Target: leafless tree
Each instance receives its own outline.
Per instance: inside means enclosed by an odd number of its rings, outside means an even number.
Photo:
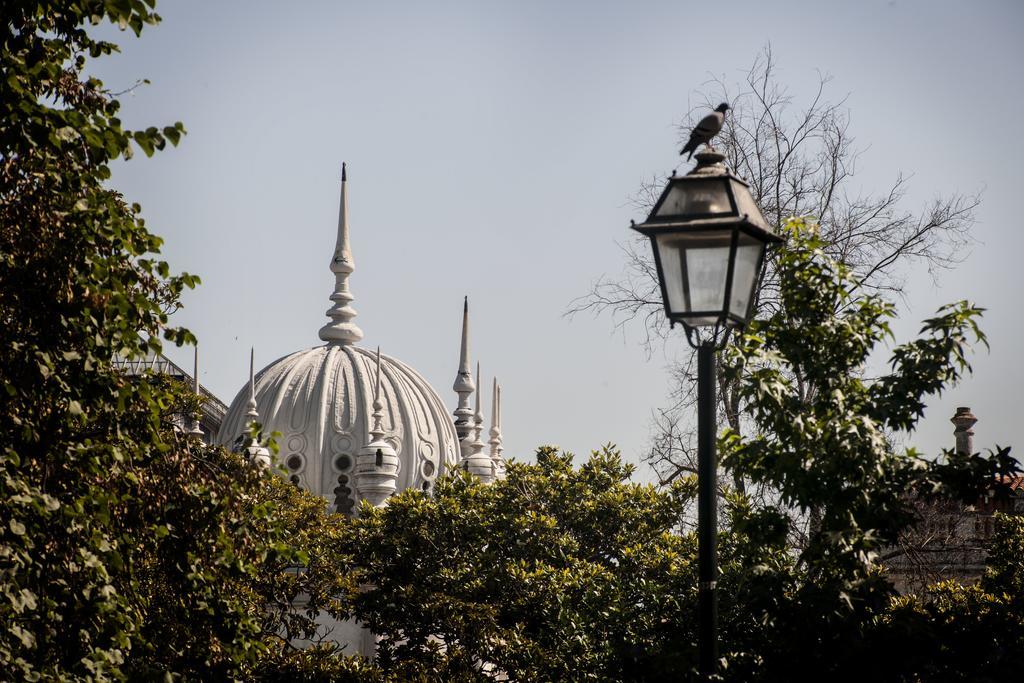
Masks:
[[[750,183],[753,196],[771,225],[781,225],[790,215],[817,219],[831,255],[856,271],[863,289],[902,297],[908,264],[924,263],[933,276],[961,261],[971,240],[968,232],[980,197],[960,194],[937,198],[917,212],[904,208],[908,177],[898,172],[887,189],[879,194],[862,194],[851,187],[862,150],[854,144],[844,97],[832,102],[826,95],[831,77],[819,74],[817,89],[807,102],[801,103],[776,79],[777,67],[769,46],[757,57],[741,85],[732,88],[721,77],[708,81],[699,100],[678,127],[681,141],[706,110],[725,100],[733,107],[714,145],[738,175]],[[674,380],[667,407],[658,411],[653,419],[651,447],[645,458],[664,482],[695,471],[695,363],[693,354],[668,335],[656,272],[647,239],[639,236],[621,244],[626,266],[620,276],[600,278],[585,295],[570,303],[569,316],[584,312],[610,315],[616,326],[639,325],[643,331],[646,352],[667,344],[678,358],[673,370]],[[719,423],[742,432],[744,411],[734,387],[719,379]],[[778,283],[769,262],[757,305],[758,316],[769,315],[778,304]],[[641,211],[650,210],[666,178],[653,175],[630,200]],[[735,478],[734,484],[743,489],[743,482]]]

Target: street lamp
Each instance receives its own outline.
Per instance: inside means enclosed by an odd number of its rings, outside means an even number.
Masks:
[[[699,667],[705,679],[715,672],[717,658],[717,605],[716,582],[717,492],[715,366],[715,351],[725,344],[730,330],[742,327],[752,315],[767,247],[782,241],[765,220],[750,193],[748,184],[733,175],[724,163],[724,156],[709,148],[696,156],[699,164],[686,176],[672,176],[645,222],[631,227],[650,238],[666,313],[672,326],[682,322],[688,339],[698,354],[698,545],[699,590]]]

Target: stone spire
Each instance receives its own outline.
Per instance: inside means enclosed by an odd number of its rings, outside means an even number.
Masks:
[[[196,344],[194,352],[194,361],[193,392],[197,398],[201,398],[199,376],[199,365],[198,344]],[[192,423],[192,428],[188,435],[201,440],[203,436],[203,432],[201,426],[201,408],[199,408],[197,413],[194,417]]]
[[[353,344],[363,338],[363,332],[352,320],[357,314],[354,308],[350,305],[354,298],[349,289],[348,278],[354,271],[355,266],[349,243],[349,236],[347,206],[347,175],[345,163],[343,164],[337,241],[330,267],[331,272],[335,274],[335,285],[333,293],[329,297],[333,304],[325,313],[332,320],[319,330],[319,338],[325,341],[341,344]]]
[[[452,389],[458,394],[458,406],[454,412],[455,419],[454,423],[460,443],[461,457],[464,458],[469,455],[468,448],[474,429],[474,412],[470,405],[470,397],[476,388],[473,379],[469,356],[468,300],[465,296],[463,318],[459,369]]]
[[[955,438],[955,448],[956,452],[962,455],[971,455],[974,453],[973,446],[973,438],[974,432],[972,428],[976,424],[977,419],[972,413],[970,407],[958,407],[954,416],[950,420],[955,426],[954,434]]]
[[[474,422],[474,450],[483,451],[484,445],[482,438],[484,419],[482,408],[482,391],[477,391],[475,399]],[[482,387],[480,364],[478,360],[476,367],[476,384]]]
[[[253,423],[257,423],[259,419],[255,397],[254,374],[254,347],[251,347],[250,358],[249,398],[247,404],[246,423],[247,427],[251,427]]]
[[[497,423],[499,431],[499,441],[497,447],[497,454],[500,458],[503,452],[503,442],[500,434],[501,424],[502,391],[500,383],[497,388]]]
[[[381,374],[380,351],[378,346],[376,360],[376,377],[372,419],[371,440],[357,452],[355,477],[357,490],[361,498],[368,501],[376,507],[381,507],[397,488],[398,457],[394,449],[388,441],[384,439],[385,432],[383,426],[383,404],[381,400]]]
[[[494,378],[492,390],[492,414],[489,445],[490,445],[490,450],[489,454],[495,466],[495,472],[496,478],[504,478],[505,472],[505,464],[501,455],[502,449],[502,440],[500,428],[500,387],[497,382],[497,378]]]
[[[465,470],[476,476],[484,483],[491,483],[495,477],[495,465],[491,457],[484,453],[485,445],[481,438],[484,420],[481,405],[481,392],[478,392],[476,398],[476,409],[474,415],[470,435],[460,443],[469,452],[464,456],[461,464]],[[480,367],[478,362],[477,367],[477,384],[480,384]]]
[[[272,461],[269,449],[262,445],[250,435],[254,425],[259,424],[259,418],[255,396],[254,365],[254,347],[251,347],[250,360],[249,395],[246,417],[246,432],[242,438],[247,444],[243,451],[250,460],[263,468],[269,468]]]

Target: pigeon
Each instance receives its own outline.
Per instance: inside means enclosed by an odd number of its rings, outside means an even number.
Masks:
[[[725,112],[730,109],[728,103],[722,103],[710,114],[701,119],[691,133],[688,141],[680,153],[680,155],[689,153],[687,159],[689,160],[700,144],[704,144],[710,147],[710,140],[720,132],[724,121]]]

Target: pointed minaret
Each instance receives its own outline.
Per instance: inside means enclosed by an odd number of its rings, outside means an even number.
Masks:
[[[255,398],[254,365],[254,347],[251,347],[250,360],[250,369],[249,396],[246,415],[247,419],[247,426],[251,426],[253,423],[258,422],[259,418],[257,410],[257,404]]]
[[[193,392],[197,397],[201,397],[200,391],[199,372],[199,367],[198,344],[196,344],[194,352],[194,365]],[[201,427],[201,407],[198,412],[194,417],[192,423],[192,428],[189,433],[189,436],[202,440],[204,434]]]
[[[352,344],[363,338],[363,332],[352,320],[357,314],[354,308],[350,305],[354,298],[349,289],[348,278],[354,271],[355,266],[349,243],[349,236],[347,206],[347,170],[343,162],[342,173],[337,243],[330,266],[331,272],[335,274],[335,285],[333,293],[329,297],[333,304],[325,314],[332,320],[319,330],[319,338],[325,341],[342,344]]]
[[[489,454],[495,466],[495,474],[496,478],[504,478],[505,472],[505,464],[501,456],[502,446],[501,448],[500,415],[500,388],[495,377],[492,389],[492,425],[490,431],[490,441],[489,439],[490,450]]]
[[[361,498],[368,501],[376,507],[381,507],[395,491],[397,487],[398,458],[394,449],[388,441],[384,439],[385,432],[383,426],[383,404],[381,400],[381,374],[380,351],[378,346],[376,360],[376,377],[372,419],[371,441],[359,450],[356,457],[355,481],[357,490]]]
[[[243,436],[243,442],[247,444],[243,451],[250,460],[265,469],[270,467],[272,460],[269,449],[261,444],[250,436],[253,426],[259,424],[259,418],[255,396],[254,365],[254,347],[251,347],[250,362],[249,396],[246,417],[246,430]]]
[[[495,477],[495,466],[493,460],[484,452],[485,446],[481,438],[484,422],[481,405],[481,392],[478,392],[476,398],[476,408],[472,424],[471,435],[461,442],[468,453],[463,458],[461,464],[464,469],[477,477],[484,483],[491,483]],[[477,384],[480,384],[480,367],[478,362],[477,367]]]
[[[484,419],[482,408],[482,391],[478,391],[475,398],[474,423],[474,450],[479,446],[479,451],[483,452],[484,446],[482,438]],[[476,384],[482,387],[480,364],[478,360],[476,367]]]
[[[501,427],[501,414],[502,398],[501,400],[502,390],[500,383],[497,388],[497,420],[496,420],[499,432],[499,438],[496,450],[497,456],[504,462],[502,455],[504,449],[503,446],[503,438],[500,433]]]
[[[464,458],[469,455],[468,446],[472,438],[474,427],[474,412],[470,405],[470,398],[476,388],[473,379],[469,356],[468,301],[468,295],[464,300],[464,308],[459,367],[453,388],[458,395],[458,406],[454,412],[455,419],[454,423],[460,443],[461,457]]]

